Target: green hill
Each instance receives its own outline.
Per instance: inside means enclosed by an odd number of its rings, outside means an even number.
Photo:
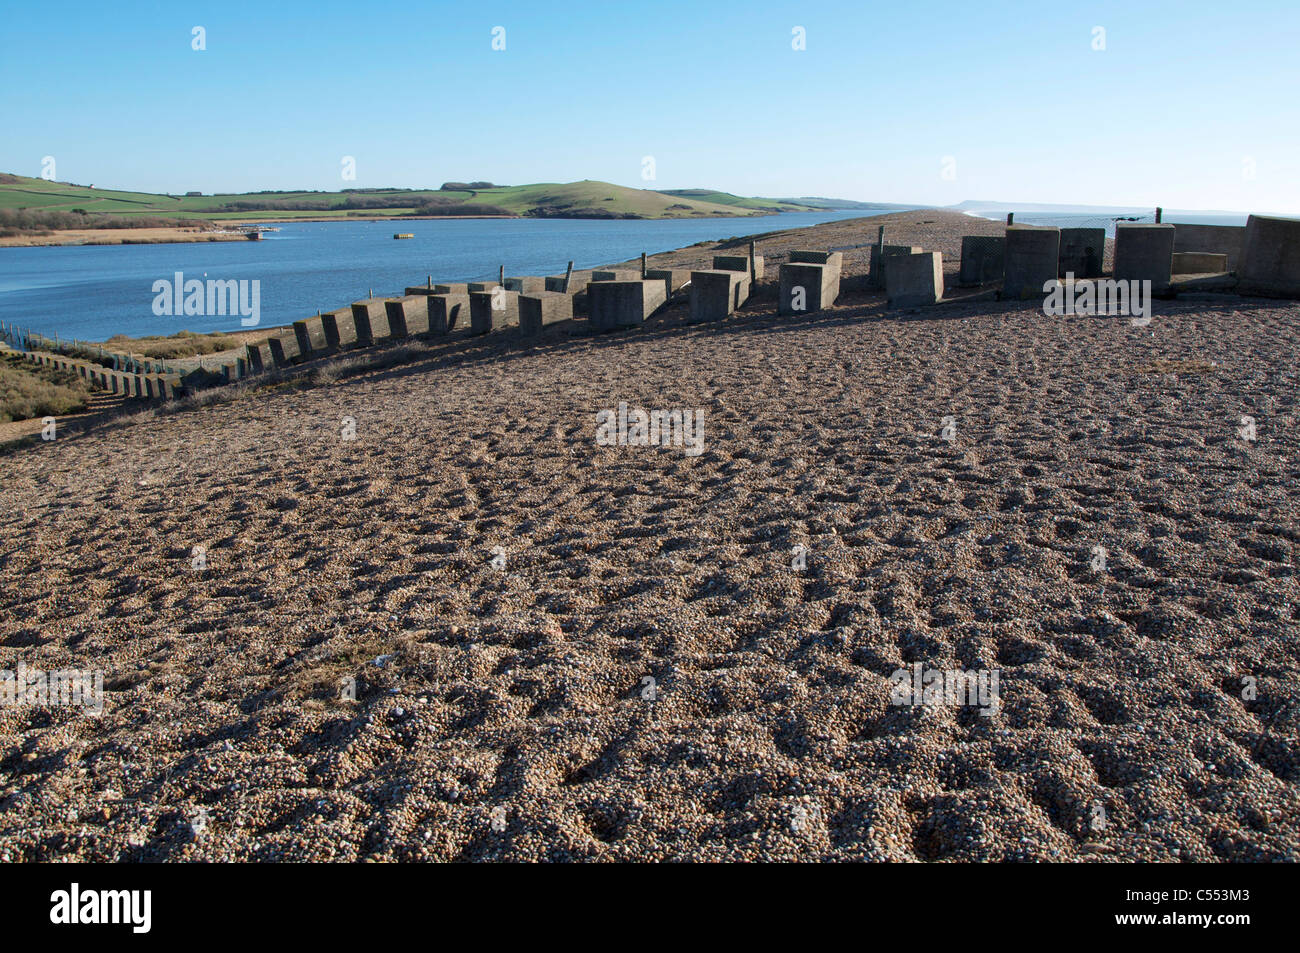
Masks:
[[[0,173],[0,210],[40,212],[82,212],[93,215],[248,222],[297,218],[339,218],[371,216],[499,214],[532,217],[652,219],[759,215],[784,210],[788,206],[768,200],[747,200],[710,190],[684,190],[692,194],[665,193],[588,180],[566,184],[546,183],[459,191],[396,189],[354,189],[339,191],[268,192],[179,196],[111,190]]]
[[[663,194],[690,200],[696,200],[721,205],[751,209],[763,212],[808,211],[814,206],[795,200],[782,200],[744,197],[721,191],[705,189],[680,189],[678,190],[661,190]]]

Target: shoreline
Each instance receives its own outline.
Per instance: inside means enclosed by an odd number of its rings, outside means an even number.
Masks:
[[[0,248],[109,246],[119,245],[179,244],[249,240],[244,234],[199,227],[75,229],[43,235],[0,237]],[[744,219],[775,216],[786,213],[760,211],[750,215],[736,215],[664,216],[656,218],[616,218],[571,216],[534,216],[522,215],[390,216],[374,215],[341,217],[319,216],[287,218],[247,219],[223,221],[223,227],[235,227],[245,225],[279,225],[301,223],[372,222],[450,221],[454,220],[621,221],[674,221],[712,219],[721,221],[732,218]]]

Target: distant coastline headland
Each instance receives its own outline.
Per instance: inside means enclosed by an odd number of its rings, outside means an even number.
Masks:
[[[228,241],[246,237],[225,229],[237,224],[301,221],[319,222],[465,218],[511,218],[633,220],[742,217],[854,208],[883,210],[902,207],[823,198],[783,199],[750,198],[710,189],[665,190],[635,189],[599,181],[502,186],[487,182],[445,182],[438,190],[349,188],[335,192],[310,191],[175,195],[119,191],[0,173],[0,246],[23,246]]]

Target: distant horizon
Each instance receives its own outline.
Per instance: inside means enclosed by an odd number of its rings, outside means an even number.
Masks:
[[[642,185],[608,182],[621,187],[664,193],[682,189],[697,189],[725,193],[747,198],[775,200],[813,199],[856,202],[861,204],[966,211],[1010,209],[1014,210],[1069,213],[1077,211],[1124,214],[1153,211],[1156,205],[1068,203],[966,199],[948,204],[898,201],[825,194],[807,191],[787,192],[768,195],[752,195],[714,186],[676,186],[671,189],[646,187]],[[150,188],[101,184],[93,181],[77,182],[60,178],[53,181],[59,184],[108,191],[181,196],[193,191],[208,196],[272,193],[332,193],[395,190],[426,191],[436,190],[445,182],[490,181],[471,177],[462,179],[443,179],[436,185],[376,185],[341,187],[330,189],[292,187],[252,189],[237,191],[194,189],[179,191],[160,191]],[[1209,215],[1258,215],[1300,218],[1300,212],[1290,213],[1256,208],[1242,209],[1160,206],[1164,212]],[[493,181],[493,187],[511,187],[545,184],[561,185],[585,181],[603,182],[607,181],[587,176],[575,179],[505,183]],[[26,175],[15,170],[0,170],[0,174]]]

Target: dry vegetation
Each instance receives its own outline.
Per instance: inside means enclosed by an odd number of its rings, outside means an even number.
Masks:
[[[58,416],[81,411],[86,407],[90,392],[85,382],[75,375],[28,363],[14,356],[6,355],[0,362],[0,424],[44,416]]]

